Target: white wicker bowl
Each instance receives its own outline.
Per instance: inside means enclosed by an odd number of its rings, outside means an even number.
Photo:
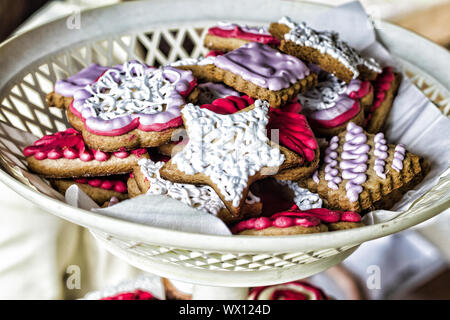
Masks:
[[[65,18],[40,27],[3,43],[0,48],[0,68],[2,75],[0,82],[0,121],[39,135],[65,129],[66,121],[60,110],[50,110],[44,106],[45,96],[56,80],[74,73],[91,62],[110,65],[130,59],[140,59],[151,65],[163,64],[184,57],[197,57],[206,52],[201,43],[207,27],[219,20],[231,20],[252,24],[267,23],[287,14],[299,19],[318,13],[327,7],[289,1],[268,2],[259,0],[229,2],[220,0],[187,0],[167,2],[157,0],[148,2],[132,2],[81,13],[81,29],[67,29]],[[259,237],[237,236],[229,237],[194,234],[146,226],[115,219],[72,207],[60,201],[37,192],[7,158],[1,157],[3,168],[0,172],[0,178],[4,183],[29,200],[60,217],[88,228],[101,243],[114,254],[147,271],[170,278],[206,285],[240,287],[278,283],[308,276],[326,269],[346,258],[363,242],[401,231],[428,219],[448,208],[450,201],[450,175],[446,176],[430,191],[400,216],[388,222],[346,231],[296,236],[274,237]],[[402,63],[406,73],[421,87],[446,115],[450,112],[449,77],[449,55],[446,50],[412,33],[385,22],[379,22],[379,38]],[[11,144],[2,144],[2,150],[12,150]],[[0,137],[5,137],[8,133],[0,132]]]

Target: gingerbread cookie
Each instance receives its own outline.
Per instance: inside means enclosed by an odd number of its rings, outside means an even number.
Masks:
[[[382,132],[375,135],[366,133],[362,128],[351,122],[347,126],[347,130],[332,138],[325,152],[323,161],[320,165],[318,170],[311,178],[298,182],[302,186],[307,187],[311,192],[318,193],[323,200],[326,207],[341,210],[348,210],[363,213],[378,209],[388,209],[403,196],[405,192],[415,187],[423,178],[427,172],[428,167],[423,158],[406,151],[405,146],[401,144],[395,145],[387,144]]]
[[[357,213],[348,211],[346,212],[329,210],[324,208],[319,208],[302,211],[295,204],[290,210],[277,213],[269,217],[265,217],[253,218],[239,222],[231,230],[233,234],[259,236],[279,236],[286,235],[307,234],[359,227],[364,225],[361,221],[361,216]]]
[[[253,42],[248,43],[237,49],[216,57],[211,56],[200,61],[201,65],[197,64],[191,65],[187,63],[181,68],[191,70],[196,77],[203,81],[212,82],[222,82],[238,91],[256,99],[260,99],[269,101],[271,107],[276,108],[292,100],[297,94],[305,91],[312,87],[316,84],[317,75],[311,72],[305,64],[300,60],[287,54],[283,54],[267,45]]]
[[[129,150],[140,147],[154,147],[169,142],[174,129],[181,126],[180,107],[184,106],[185,100],[195,101],[198,94],[196,87],[196,80],[190,71],[180,70],[169,66],[158,69],[151,68],[137,62],[127,62],[121,66],[107,69],[95,82],[73,92],[73,100],[67,109],[68,119],[72,126],[81,131],[88,146],[95,149],[110,152],[125,148]],[[73,87],[69,85],[67,91]],[[48,101],[55,100],[48,97]]]
[[[106,202],[110,203],[112,198],[122,201],[128,198],[127,185],[124,181],[124,177],[96,177],[94,178],[86,178],[64,179],[50,179],[52,186],[64,195],[67,189],[71,186],[75,184],[99,205],[103,204]]]
[[[318,74],[318,85],[312,89],[297,96],[303,108],[303,113],[308,116],[308,120],[317,136],[330,138],[340,132],[344,131],[348,122],[351,121],[358,125],[364,125],[365,110],[371,106],[373,99],[373,91],[371,82],[354,79],[347,84],[331,74],[315,66],[309,68]]]
[[[356,50],[340,39],[338,34],[334,32],[322,31],[317,31],[306,25],[306,23],[297,23],[293,21],[288,17],[284,17],[277,22],[271,24],[269,30],[272,35],[281,40],[280,50],[310,63],[313,63],[319,66],[324,70],[335,75],[341,80],[349,83],[352,79],[375,80],[378,74],[382,71],[378,63],[372,58],[363,58]]]
[[[149,159],[144,159],[139,162],[139,166],[135,167],[133,173],[133,179],[141,194],[160,195],[165,195],[176,200],[178,200],[190,206],[211,214],[215,215],[226,223],[230,223],[236,221],[236,217],[232,217],[222,201],[211,186],[188,184],[174,183],[161,177],[160,170],[165,162],[154,162]],[[259,216],[262,209],[262,204],[260,198],[249,192],[246,197],[243,209],[242,214],[239,218]],[[133,192],[136,190],[133,185]],[[130,187],[133,182],[129,182]]]
[[[327,296],[323,291],[323,290],[306,282],[302,281],[294,281],[275,285],[256,287],[251,289],[249,293],[248,300],[330,300]]]
[[[239,97],[242,95],[233,89],[225,85],[220,83],[207,82],[198,84],[199,93],[198,100],[198,105],[211,104],[215,100],[222,98],[225,98],[231,96]]]
[[[249,42],[256,42],[273,46],[278,46],[280,42],[279,40],[271,35],[265,27],[251,27],[244,25],[223,22],[219,22],[216,26],[209,28],[204,40],[204,46],[212,50],[217,50],[225,52],[234,50]]]
[[[254,182],[270,175],[274,175],[283,170],[295,167],[303,168],[304,158],[282,146],[277,146],[268,139],[266,132],[268,117],[269,106],[266,101],[256,100],[253,105],[234,114],[221,115],[206,109],[189,104],[183,108],[182,113],[189,140],[183,150],[176,154],[172,158],[161,170],[161,176],[178,183],[205,184],[209,185],[215,189],[233,216],[238,216],[249,187]],[[312,174],[313,169],[305,170],[300,174],[296,172],[296,176]]]
[[[392,107],[396,95],[401,82],[401,74],[395,73],[391,67],[386,67],[373,83],[374,89],[374,94],[375,98],[373,103],[367,113],[365,123],[365,130],[370,133],[378,133],[383,127]]]
[[[137,163],[139,159],[148,157],[146,149],[136,149],[129,151],[123,150],[111,153],[101,151],[88,148],[85,143],[81,134],[74,129],[71,128],[64,131],[58,132],[52,135],[45,136],[38,140],[31,146],[26,147],[23,151],[30,169],[34,172],[49,178],[68,178],[91,177],[129,173]]]

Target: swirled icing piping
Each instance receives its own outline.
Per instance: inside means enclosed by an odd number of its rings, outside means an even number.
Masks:
[[[340,183],[341,183],[342,179],[339,175],[339,171],[336,167],[338,163],[337,159],[338,155],[337,151],[339,144],[339,138],[335,135],[330,141],[329,145],[325,151],[324,161],[326,165],[324,169],[325,173],[325,179],[328,183],[328,187],[332,189],[337,190]]]
[[[325,294],[321,289],[310,284],[302,281],[295,281],[287,283],[269,286],[264,286],[252,288],[249,293],[248,300],[328,300],[328,298]]]
[[[249,178],[265,167],[278,167],[286,160],[278,148],[272,147],[266,134],[269,106],[266,101],[257,100],[254,104],[254,108],[246,112],[241,112],[228,115],[220,115],[208,110],[188,103],[181,111],[186,124],[189,141],[183,149],[172,158],[173,163],[177,165],[179,170],[189,175],[204,173],[215,184],[226,201],[230,201],[234,207],[238,207],[244,190],[247,186]]]
[[[348,180],[345,186],[347,193],[347,197],[351,203],[358,200],[360,194],[363,190],[362,184],[367,180],[367,174],[366,176],[368,157],[368,153],[371,147],[367,144],[367,137],[362,128],[356,125],[351,121],[347,126],[347,131],[345,135],[345,141],[343,145],[343,150],[341,154],[341,159],[339,165],[342,170],[342,178]]]
[[[285,16],[279,20],[279,23],[289,27],[290,31],[284,35],[284,39],[295,43],[302,46],[310,47],[319,51],[323,54],[327,54],[336,59],[340,62],[353,73],[353,78],[356,79],[359,75],[358,66],[363,65],[374,72],[381,73],[380,65],[372,58],[364,58],[345,42],[339,39],[339,35],[335,32],[321,31],[317,31],[306,25],[306,22],[298,23],[294,22],[290,18]]]
[[[66,129],[68,130],[58,132],[54,134],[44,136],[40,139],[34,142],[33,146],[27,146],[23,151],[24,156],[28,157],[33,156],[38,160],[50,159],[55,160],[62,158],[69,159],[79,159],[86,162],[94,160],[101,161],[106,161],[112,156],[119,158],[127,158],[131,153],[139,157],[148,152],[142,148],[133,150],[129,152],[124,149],[117,152],[104,152],[88,148],[85,144],[81,134],[73,128]]]
[[[373,83],[374,91],[374,101],[366,117],[366,123],[371,120],[373,114],[381,105],[386,98],[386,93],[390,88],[395,77],[392,67],[384,67],[382,73],[378,75],[376,79]]]
[[[158,69],[150,68],[138,62],[126,62],[120,70],[112,68],[107,70],[99,77],[97,81],[81,90],[77,90],[74,94],[74,99],[71,106],[71,111],[83,120],[87,130],[95,134],[112,136],[123,134],[136,128],[145,131],[160,131],[172,127],[180,126],[182,122],[179,109],[185,102],[184,98],[188,95],[196,84],[196,80],[190,71],[181,70],[168,66]]]
[[[277,213],[269,217],[261,217],[244,220],[234,225],[231,230],[233,234],[239,233],[243,231],[252,229],[257,230],[262,230],[270,227],[281,228],[286,228],[296,226],[309,227],[313,227],[323,223],[352,222],[361,222],[361,216],[357,213],[349,211],[339,211],[322,208],[318,208],[302,211],[295,204],[290,210]]]
[[[265,44],[273,45],[277,45],[281,42],[271,35],[268,31],[266,27],[250,27],[245,25],[241,25],[224,22],[219,22],[218,25],[208,29],[208,34],[214,35],[219,37],[228,38],[235,38],[244,40],[257,42]]]
[[[205,185],[184,184],[174,183],[161,177],[159,171],[164,164],[164,162],[154,162],[149,159],[141,159],[138,163],[142,172],[149,183],[150,187],[146,194],[157,195],[164,195],[184,203],[192,207],[214,215],[217,215],[221,209],[225,208],[225,206],[213,188]],[[260,202],[260,198],[256,196],[249,191],[246,201],[247,204],[252,204]]]
[[[254,42],[250,42],[234,50],[215,58],[214,64],[221,69],[229,71],[242,77],[243,79],[253,83],[260,87],[275,91],[287,88],[293,84],[309,75],[310,72],[307,66],[300,60],[292,56],[281,53],[267,45]]]
[[[205,66],[203,65],[213,64],[216,57],[216,55],[211,55],[207,54],[209,55],[205,57],[193,58],[186,58],[178,60],[169,64],[169,66],[175,67],[180,66],[187,66],[194,65]]]
[[[150,292],[141,290],[140,289],[136,289],[136,290],[129,292],[125,292],[119,293],[115,295],[102,298],[99,300],[157,300]]]
[[[95,178],[78,178],[74,179],[75,182],[81,184],[87,184],[93,187],[100,188],[106,190],[112,190],[121,193],[127,193],[127,186],[125,182],[119,179],[117,179],[106,177],[97,177]]]
[[[374,170],[377,175],[378,176],[383,179],[386,179],[386,175],[385,168],[386,163],[385,160],[387,159],[388,155],[387,151],[388,149],[387,143],[383,133],[379,133],[374,136],[374,154],[376,158],[374,164]]]
[[[403,162],[405,155],[406,152],[405,145],[401,144],[397,144],[394,150],[394,156],[393,161],[391,167],[398,172],[400,172],[403,168]]]
[[[360,111],[360,105],[358,101],[348,95],[352,93],[355,97],[359,95],[362,82],[359,80],[352,80],[348,85],[333,75],[324,71],[317,67],[313,68],[309,67],[319,73],[319,81],[316,87],[304,93],[298,95],[298,98],[303,108],[304,112],[308,117],[311,123],[320,127],[331,128],[338,126],[348,121],[357,115]]]
[[[322,200],[318,194],[310,192],[309,190],[301,187],[296,182],[292,181],[285,181],[277,180],[278,183],[284,185],[288,186],[294,193],[294,202],[300,210],[309,210],[315,208],[320,208],[322,205]]]

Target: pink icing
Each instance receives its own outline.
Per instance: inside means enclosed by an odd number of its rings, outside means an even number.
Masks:
[[[100,177],[96,178],[80,178],[74,179],[75,182],[81,184],[88,184],[93,187],[99,188],[107,190],[113,190],[120,193],[126,193],[127,191],[127,186],[125,182],[119,179],[116,179],[108,177]]]
[[[130,292],[125,292],[112,296],[99,299],[101,300],[158,300],[149,292],[138,289],[137,290]]]
[[[348,85],[346,93],[350,98],[355,99],[360,99],[364,97],[372,91],[373,91],[373,87],[369,81],[362,81],[357,79],[353,79]]]
[[[385,67],[382,72],[382,73],[378,75],[376,79],[373,83],[374,96],[374,100],[373,104],[370,109],[369,113],[366,117],[366,126],[368,122],[372,117],[373,113],[378,109],[386,97],[386,93],[390,88],[393,81],[395,77],[392,67]]]
[[[259,28],[251,28],[246,26],[242,26],[235,24],[231,24],[226,26],[217,26],[213,27],[208,30],[208,34],[214,35],[219,37],[228,38],[235,38],[250,41],[258,42],[263,44],[274,45],[279,45],[280,41],[274,37],[268,32],[261,33]]]
[[[309,75],[310,71],[306,65],[300,60],[292,56],[281,53],[267,45],[253,42],[244,45],[239,48],[217,57],[214,61],[214,64],[221,69],[229,71],[240,76],[245,80],[249,81],[261,87],[276,91],[286,88]]]
[[[253,218],[239,222],[231,230],[233,234],[239,233],[243,231],[252,229],[257,230],[262,230],[270,227],[283,228],[291,227],[295,226],[310,227],[316,226],[322,223],[351,222],[357,222],[361,221],[361,217],[358,213],[349,211],[344,212],[342,211],[336,211],[323,208],[319,208],[302,211],[295,205],[289,211],[281,212],[275,214],[270,217],[263,217]]]
[[[209,56],[215,57],[225,54],[223,53],[226,53],[219,50],[212,50],[208,52],[205,57],[211,57]]]
[[[196,80],[190,71],[177,69],[172,67],[164,67],[164,75],[166,79],[172,82],[177,81],[175,90],[166,106],[165,111],[153,114],[136,113],[128,114],[112,119],[106,120],[97,116],[95,111],[84,102],[93,95],[88,90],[84,89],[85,85],[76,89],[72,93],[74,99],[71,104],[70,108],[71,112],[82,120],[87,130],[94,134],[108,136],[115,136],[124,134],[136,128],[143,131],[160,131],[174,127],[178,127],[182,125],[181,115],[178,108],[185,103],[184,98],[190,94],[196,85]],[[98,68],[91,70],[91,76],[85,79],[93,80],[89,84],[93,84],[101,79],[106,70],[114,69],[120,71],[124,68],[120,65],[113,68]],[[80,75],[83,71],[71,77],[72,81]],[[64,81],[66,94],[68,89],[68,81]],[[144,65],[147,71],[154,68]],[[173,73],[179,75],[174,78]],[[98,75],[95,79],[93,75]],[[104,71],[99,74],[100,70]]]
[[[312,298],[311,300],[327,300],[329,299],[326,295],[321,289],[303,281],[295,281],[277,285],[256,287],[251,289],[249,295],[249,300],[258,300],[265,290],[271,290],[272,292],[269,298],[271,300],[308,300],[310,297],[299,291],[285,289],[284,287],[288,285],[291,286],[297,286],[301,288],[301,291],[307,291]]]
[[[79,159],[86,162],[94,160],[101,161],[107,161],[112,155],[118,158],[124,158],[129,157],[130,153],[140,157],[147,152],[146,149],[136,149],[129,152],[125,150],[119,152],[109,153],[91,149],[86,146],[82,137],[81,133],[72,128],[70,128],[64,131],[61,131],[51,135],[47,135],[38,140],[31,146],[27,146],[23,151],[24,156],[27,157],[34,156],[35,159],[39,160],[50,159],[54,160],[62,158],[69,159]]]

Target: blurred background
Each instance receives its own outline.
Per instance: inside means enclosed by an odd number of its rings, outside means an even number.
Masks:
[[[137,276],[140,271],[111,256],[100,248],[85,230],[43,212],[0,183],[0,199],[2,206],[0,217],[0,299],[68,299],[81,297],[88,292]],[[313,277],[309,280],[322,287],[326,292],[339,299],[450,299],[450,242],[448,238],[450,231],[450,215],[448,211],[410,230],[364,244],[340,266]],[[375,18],[385,19],[417,33],[450,50],[450,0],[360,0],[367,12]],[[0,0],[0,42],[11,36],[80,10],[122,2],[118,0]],[[80,287],[70,291],[65,283],[67,276],[67,266],[75,264],[81,268],[84,276]],[[377,265],[382,271],[381,288],[370,288],[367,284],[369,266]],[[338,5],[351,1],[345,0],[309,0],[313,2],[331,5]]]

